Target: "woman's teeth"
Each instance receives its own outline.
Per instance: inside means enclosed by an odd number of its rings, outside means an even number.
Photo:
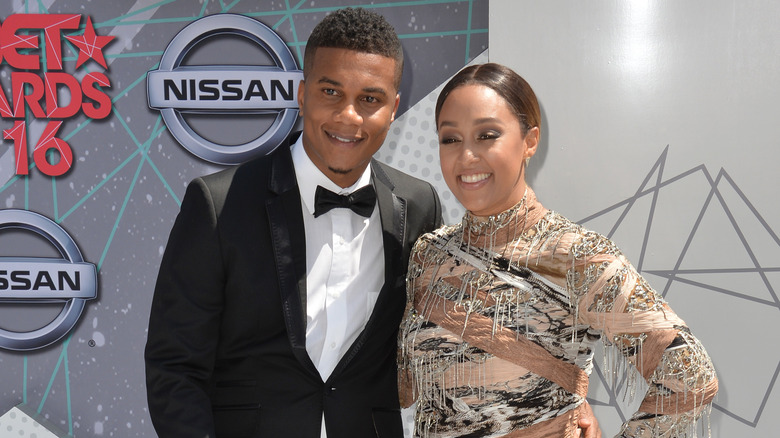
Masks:
[[[488,173],[482,173],[478,174],[466,175],[461,175],[461,180],[466,183],[475,183],[483,180],[488,178],[491,175]]]

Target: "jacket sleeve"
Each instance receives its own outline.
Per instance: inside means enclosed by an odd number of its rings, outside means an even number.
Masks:
[[[152,303],[145,354],[147,396],[151,419],[160,438],[175,437],[215,437],[210,399],[207,390],[212,371],[219,334],[220,317],[223,301],[224,268],[221,259],[216,213],[211,195],[203,181],[198,179],[189,185],[169,238],[162,260]]]
[[[580,317],[587,323],[602,332],[603,339],[611,351],[617,352],[617,357],[609,362],[615,367],[622,363],[630,363],[637,372],[627,371],[628,383],[626,391],[634,392],[638,384],[637,378],[645,379],[648,389],[638,410],[623,426],[617,437],[697,436],[695,430],[698,419],[708,411],[718,387],[717,377],[711,360],[701,343],[661,296],[654,291],[609,239],[587,232],[580,242],[575,244],[572,253],[577,254],[585,261],[569,278],[580,279],[582,288],[573,287],[581,296],[579,303]],[[592,248],[599,248],[594,252],[590,252]]]

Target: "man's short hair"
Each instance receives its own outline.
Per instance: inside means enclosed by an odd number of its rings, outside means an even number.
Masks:
[[[394,29],[382,15],[359,7],[355,8],[346,7],[328,14],[313,30],[306,44],[303,69],[304,79],[307,78],[317,49],[321,47],[330,48],[338,48],[379,55],[394,59],[396,64],[396,69],[394,85],[399,90],[403,68],[403,50],[399,39]]]

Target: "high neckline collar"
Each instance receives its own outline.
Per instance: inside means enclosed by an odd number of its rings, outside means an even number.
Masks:
[[[506,231],[508,235],[515,235],[524,232],[538,222],[547,211],[537,199],[534,192],[530,187],[526,187],[524,195],[518,203],[506,210],[497,214],[488,216],[478,216],[469,211],[466,212],[462,220],[462,225],[465,233],[473,237],[477,237],[487,235],[494,235],[500,231]]]

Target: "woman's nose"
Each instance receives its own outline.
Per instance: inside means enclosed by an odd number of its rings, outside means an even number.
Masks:
[[[473,146],[469,142],[465,142],[461,154],[461,160],[466,163],[469,163],[479,161],[479,156],[477,152]]]

